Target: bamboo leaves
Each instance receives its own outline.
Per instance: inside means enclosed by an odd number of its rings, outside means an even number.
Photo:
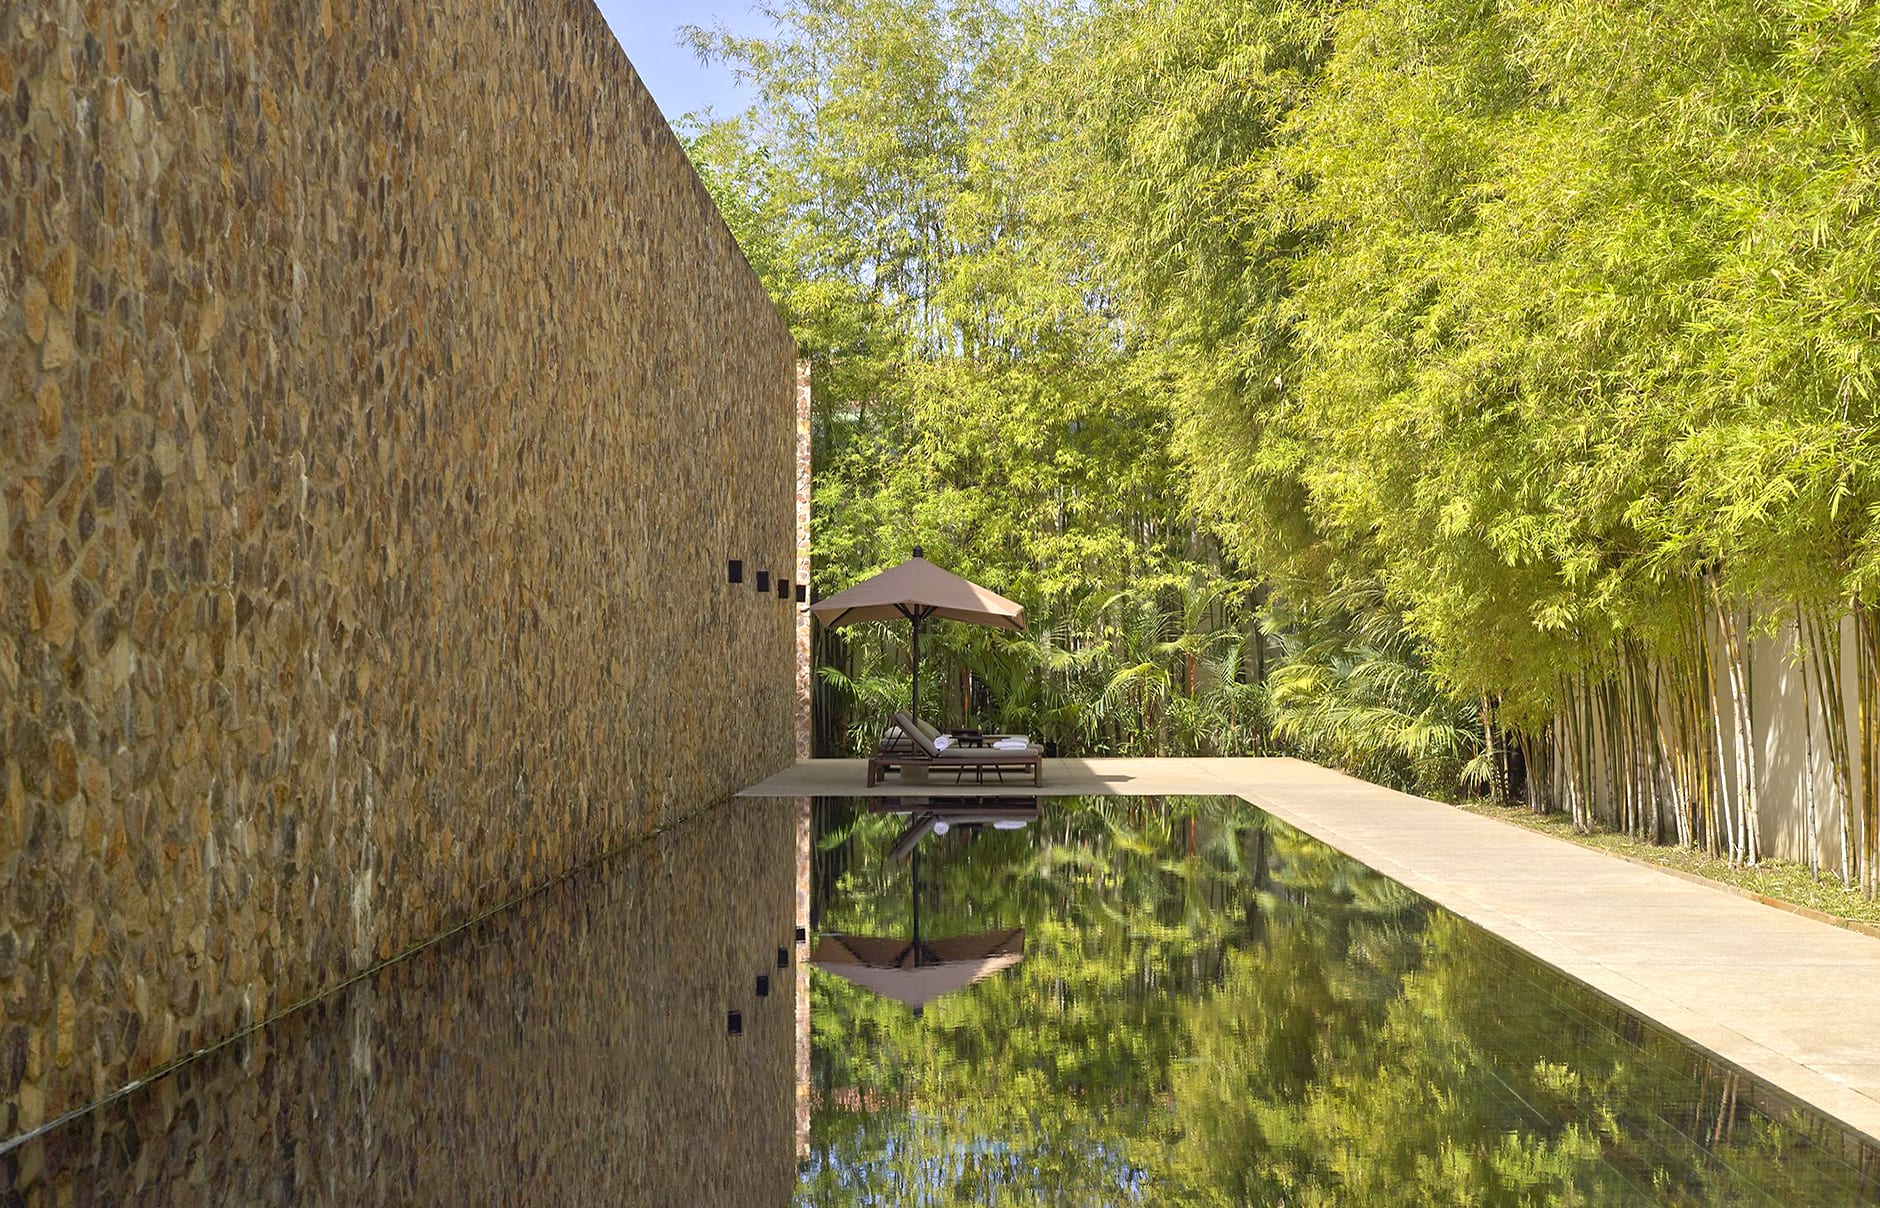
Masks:
[[[773,39],[692,38],[761,85],[755,111],[699,128],[696,157],[815,366],[818,576],[831,587],[896,561],[914,541],[1030,607],[1051,628],[1046,644],[943,643],[936,672],[962,703],[1069,746],[1119,752],[1245,750],[1277,742],[1400,784],[1493,790],[1518,752],[1533,802],[1558,801],[1580,820],[1759,860],[1765,841],[1754,647],[1793,614],[1812,713],[1802,740],[1823,768],[1820,818],[1842,817],[1846,875],[1880,885],[1880,706],[1873,703],[1880,579],[1880,6],[1773,0],[1614,6],[1582,0],[1400,0],[1243,2],[790,0]],[[860,645],[839,688],[864,716],[885,702],[869,682],[894,650]],[[1252,639],[1249,579],[1259,573],[1273,625]]]

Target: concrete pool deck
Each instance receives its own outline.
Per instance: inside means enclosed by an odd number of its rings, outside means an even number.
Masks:
[[[816,760],[799,763],[743,791],[740,796],[932,796],[1233,795],[1243,798],[1488,930],[1619,1003],[1871,1138],[1880,1138],[1880,940],[1540,833],[1383,788],[1296,759],[1055,759],[1046,761],[1045,785],[908,785],[896,778],[866,790],[863,760]]]

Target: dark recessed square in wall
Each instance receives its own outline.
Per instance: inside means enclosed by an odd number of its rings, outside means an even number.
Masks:
[[[739,559],[729,559],[728,564],[728,582],[734,585],[743,583],[743,562]]]
[[[779,578],[777,582],[777,595],[780,600],[788,600],[790,595],[790,581],[785,578]]]
[[[756,574],[755,590],[760,594],[767,594],[770,590],[770,572],[766,570],[758,570]]]

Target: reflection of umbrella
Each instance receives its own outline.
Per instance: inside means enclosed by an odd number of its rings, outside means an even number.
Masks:
[[[919,717],[919,637],[922,624],[930,619],[954,620],[997,628],[1021,630],[1025,627],[1024,607],[928,562],[917,546],[911,559],[817,603],[811,610],[827,628],[866,621],[908,619],[912,624],[913,716]]]
[[[917,944],[895,938],[830,935],[820,938],[810,963],[871,990],[917,1008],[937,997],[1019,963],[1023,958],[1024,932],[1023,928],[951,937]]]
[[[1021,962],[1024,954],[1024,928],[929,940],[921,936],[919,906],[919,853],[916,847],[913,862],[913,925],[911,938],[821,935],[809,963],[914,1008],[917,1015],[924,1003]]]

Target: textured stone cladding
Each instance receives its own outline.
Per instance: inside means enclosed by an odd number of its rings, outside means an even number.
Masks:
[[[795,1179],[795,993],[806,947],[792,944],[793,814],[786,802],[740,800],[688,821],[640,849],[623,852],[135,1091],[0,1154],[0,1203],[21,1208],[132,1204],[219,1205],[690,1205],[758,1208],[789,1203]],[[727,1011],[740,1011],[742,1034],[728,1034]],[[788,946],[792,968],[776,968],[777,946]],[[772,978],[769,997],[756,996],[757,976]]]
[[[793,606],[727,583],[726,559],[779,569],[793,560],[794,349],[787,331],[602,19],[586,0],[313,0],[307,3],[59,0],[0,4],[0,964],[0,1140],[36,1126],[786,764],[793,753]]]

